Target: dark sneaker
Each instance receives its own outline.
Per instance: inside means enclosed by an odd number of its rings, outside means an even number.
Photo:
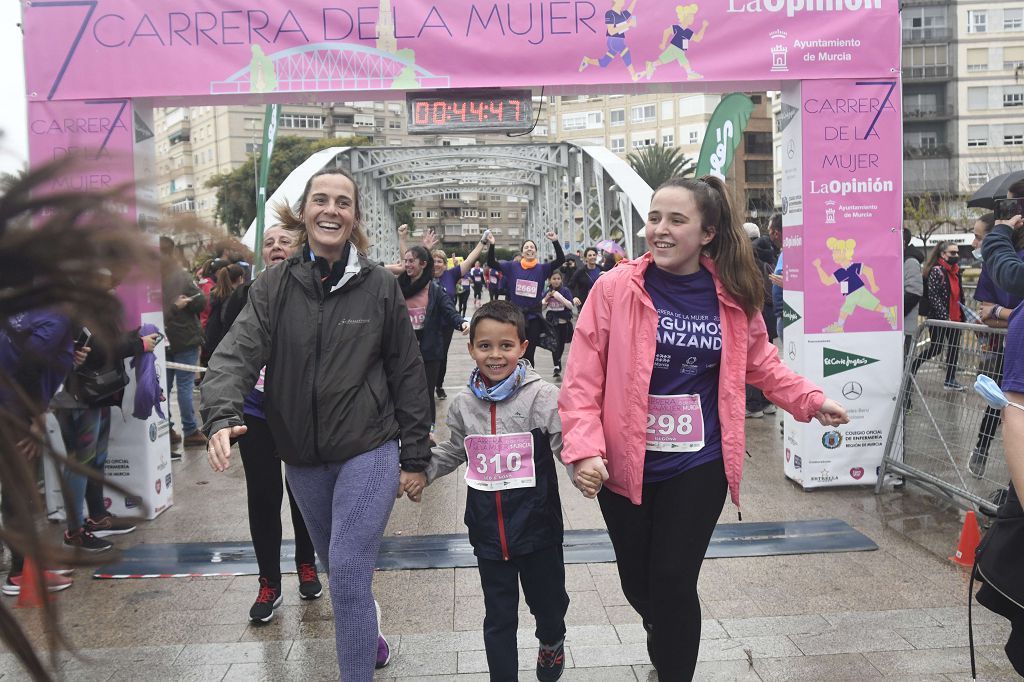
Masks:
[[[66,578],[51,571],[45,571],[44,575],[46,582],[46,590],[51,593],[60,591],[69,588],[73,582],[70,578]],[[4,595],[11,596],[19,596],[24,579],[23,574],[14,576],[9,575],[0,590]]]
[[[264,623],[270,622],[273,618],[275,609],[283,603],[283,596],[280,584],[271,584],[267,578],[261,577],[259,579],[260,586],[257,598],[250,610],[249,615],[250,621]]]
[[[975,448],[970,457],[968,466],[969,472],[972,476],[979,479],[984,477],[985,472],[987,465],[988,454],[979,448]]]
[[[208,438],[202,433],[196,430],[196,432],[185,437],[183,441],[184,446],[189,447],[205,447],[208,442]]]
[[[447,398],[447,396],[446,392],[443,388],[439,387],[436,390],[436,397],[439,399],[443,400]]]
[[[966,387],[962,385],[955,381],[951,382],[944,382],[943,387],[946,391],[962,392],[966,392]]]
[[[170,444],[177,444],[183,442],[181,437],[172,427],[169,431]]]
[[[538,680],[542,682],[554,682],[560,678],[564,669],[564,638],[553,645],[540,644],[538,652],[536,672]]]
[[[112,543],[104,539],[97,537],[82,527],[73,533],[65,531],[64,536],[64,545],[89,552],[101,552],[109,550],[113,547]]]
[[[120,535],[130,533],[136,529],[135,524],[110,514],[106,514],[97,519],[87,518],[84,524],[84,529],[99,538],[115,535]]]
[[[648,656],[653,665],[653,657],[652,648],[651,637],[653,626],[645,622],[643,624],[646,634],[646,645]]]
[[[553,370],[553,374],[552,377],[556,379],[560,377],[561,375],[561,367],[559,366],[555,366]]]
[[[319,579],[315,563],[301,563],[297,567],[299,582],[299,590],[300,598],[304,600],[311,600],[319,598],[323,592],[322,584]]]
[[[171,455],[171,462],[179,462],[183,460],[183,452],[179,450],[176,451],[172,450]]]
[[[375,669],[381,669],[385,667],[389,664],[391,655],[390,647],[387,641],[381,631],[381,611],[379,605],[376,601],[374,601],[378,625],[378,635],[377,652],[375,665]]]

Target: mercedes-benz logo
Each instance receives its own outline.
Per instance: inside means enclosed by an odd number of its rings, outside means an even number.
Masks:
[[[855,381],[849,381],[842,388],[842,394],[845,399],[850,400],[855,400],[860,398],[863,393],[863,385]]]
[[[789,357],[791,360],[795,360],[797,354],[796,345],[794,341],[789,344],[788,351]]]

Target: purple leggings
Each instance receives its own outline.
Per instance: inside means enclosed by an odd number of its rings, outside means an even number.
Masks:
[[[382,537],[395,500],[399,482],[399,452],[397,441],[389,441],[375,449],[339,463],[309,466],[286,465],[286,478],[308,528],[317,555],[327,571],[335,623],[337,659],[342,679],[346,682],[371,682],[376,660],[378,627],[372,591],[372,579]]]

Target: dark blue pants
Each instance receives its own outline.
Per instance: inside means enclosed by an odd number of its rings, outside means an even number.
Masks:
[[[554,644],[564,638],[566,630],[564,618],[568,608],[569,598],[565,589],[565,574],[562,546],[558,545],[514,558],[507,561],[478,558],[478,566],[485,603],[484,640],[491,681],[514,682],[518,679],[518,656],[517,643],[519,584],[521,583],[526,601],[536,620],[536,637],[541,643]]]

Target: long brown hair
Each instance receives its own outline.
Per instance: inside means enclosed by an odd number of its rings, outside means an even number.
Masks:
[[[217,281],[214,287],[211,291],[211,295],[222,301],[226,300],[230,296],[234,289],[231,284],[240,278],[244,278],[244,271],[242,267],[237,264],[233,263],[218,269],[216,277]]]
[[[298,201],[292,206],[283,203],[275,204],[272,208],[276,212],[279,223],[286,229],[293,231],[297,230],[305,233],[305,226],[303,218],[303,212],[313,181],[318,177],[326,175],[340,175],[346,178],[352,183],[354,191],[354,209],[355,219],[350,240],[359,252],[364,254],[368,251],[370,244],[361,222],[361,214],[360,190],[353,175],[348,171],[342,168],[325,168],[313,174],[308,181]]]
[[[922,267],[922,272],[924,276],[928,276],[932,268],[936,266],[941,257],[942,253],[950,246],[951,242],[945,241],[940,241],[933,249],[930,253],[925,263]]]
[[[764,285],[762,276],[755,263],[750,241],[741,227],[733,210],[727,187],[718,177],[708,175],[698,179],[676,177],[665,182],[655,192],[668,188],[682,188],[690,191],[702,216],[702,230],[707,233],[714,227],[715,237],[704,249],[705,254],[715,262],[718,277],[726,290],[742,308],[750,320],[762,311],[764,300]]]

